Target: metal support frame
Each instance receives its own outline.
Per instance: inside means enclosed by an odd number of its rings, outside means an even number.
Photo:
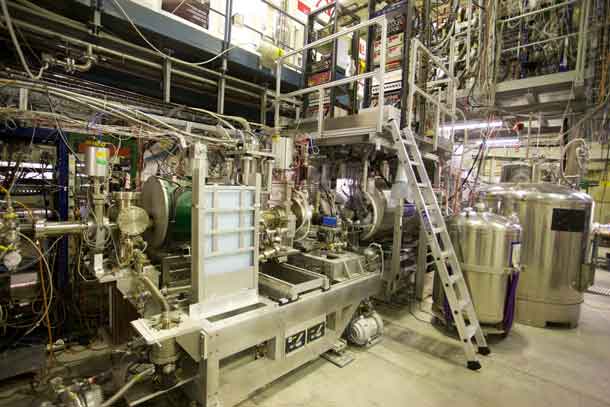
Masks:
[[[425,281],[428,264],[427,260],[428,254],[428,240],[424,228],[420,226],[420,230],[418,244],[417,262],[415,276],[415,298],[420,301],[424,299],[424,295]]]
[[[403,14],[406,22],[403,31],[403,66],[401,78],[401,87],[402,91],[401,100],[406,101],[408,96],[408,65],[407,61],[410,54],[410,48],[414,16],[414,6],[412,1],[406,1],[403,5],[397,4],[387,7],[388,9],[383,15],[393,15],[399,12]],[[375,27],[369,27],[367,39],[367,43],[366,66],[372,66],[374,53],[374,41]],[[363,106],[367,107],[371,105],[372,97],[372,79],[365,79]],[[379,12],[375,11],[378,0],[369,0],[368,8],[369,18],[374,18]],[[406,125],[407,107],[406,103],[402,101],[401,106],[401,128]],[[379,105],[383,105],[381,97]]]
[[[337,33],[340,29],[339,24],[339,20],[343,14],[345,7],[336,2],[317,9],[308,15],[306,29],[307,37],[314,32],[315,23],[321,23],[319,15],[323,13],[331,13],[331,19],[327,25],[333,25],[333,33]],[[338,39],[332,41],[331,60],[328,70],[330,73],[329,81],[335,81],[337,78]],[[303,87],[307,86],[308,81],[311,74],[309,68],[313,60],[312,55],[313,49],[308,49],[304,51],[303,60]],[[334,112],[338,99],[336,88],[330,88],[328,97],[329,105],[329,110],[328,117],[334,117]],[[358,60],[359,35],[353,35],[351,47],[351,53],[352,61],[356,67],[359,65]],[[353,87],[352,92],[345,92],[350,98],[351,106],[347,106],[350,114],[355,114],[358,108],[357,99],[357,87]],[[307,110],[310,102],[308,98],[304,102],[304,109]],[[323,105],[319,105],[318,108],[323,108]],[[307,44],[307,40],[303,44]]]
[[[410,40],[412,35],[414,7],[410,0],[406,6],[405,19],[405,25],[403,39],[403,67],[401,81],[402,88],[401,103],[401,114],[400,125],[403,129],[407,124],[407,118],[412,112],[408,110],[408,106],[406,102],[410,91],[410,86],[408,82],[409,69],[408,61],[408,57],[410,54],[411,41]]]
[[[591,0],[581,0],[583,9],[580,14],[578,46],[577,55],[577,61],[575,69],[576,73],[576,77],[575,82],[580,85],[584,83],[586,65],[587,49],[587,45],[588,29],[587,29],[589,18]]]
[[[524,89],[528,89],[535,85],[544,86],[550,78],[557,78],[556,82],[573,81],[579,88],[583,85],[586,72],[586,65],[588,33],[588,26],[591,4],[591,0],[569,0],[544,7],[498,21],[502,30],[505,24],[544,13],[558,8],[570,6],[574,4],[580,4],[581,8],[578,31],[534,42],[526,43],[522,44],[520,38],[517,45],[513,47],[499,50],[502,54],[515,51],[519,54],[521,50],[537,46],[543,45],[550,42],[562,41],[568,38],[577,37],[578,41],[575,67],[572,71],[542,75],[502,82],[496,84],[496,93],[503,91],[505,87],[503,84],[510,83],[512,88]],[[519,81],[527,81],[522,83]]]
[[[410,52],[409,63],[409,72],[407,106],[408,112],[413,112],[416,94],[420,96],[433,105],[445,116],[449,117],[453,123],[456,118],[456,95],[458,80],[453,74],[454,67],[453,63],[454,49],[454,43],[452,39],[450,46],[449,64],[446,66],[445,62],[437,57],[417,39],[413,38]],[[446,104],[442,103],[440,94],[436,96],[427,92],[427,89],[420,88],[416,83],[416,72],[418,60],[418,51],[421,50],[426,56],[427,60],[437,68],[443,71],[447,77]],[[409,115],[406,122],[406,127],[413,128],[413,116]],[[442,117],[439,113],[438,117],[439,123]],[[453,141],[453,130],[450,137]]]
[[[192,290],[190,311],[191,317],[198,318],[220,314],[251,305],[258,301],[259,218],[261,181],[260,174],[256,176],[255,186],[205,185],[207,159],[205,146],[200,144],[196,148],[194,161],[192,227],[192,263],[191,282]],[[221,269],[222,265],[242,254],[249,256],[247,262],[242,268],[228,271]],[[236,217],[239,223],[237,227],[227,226],[226,216]],[[236,247],[228,248],[223,244],[223,238],[229,237],[229,244],[237,243]],[[237,202],[229,202],[228,197],[238,197]]]
[[[69,149],[60,136],[57,137],[57,181],[59,189],[58,194],[58,209],[60,221],[67,221],[69,216]],[[60,239],[58,244],[57,265],[58,275],[57,284],[60,289],[66,289],[70,283],[70,279],[68,271],[69,261],[69,254],[68,239],[64,237]]]
[[[163,66],[163,99],[165,103],[171,103],[171,86],[172,64],[171,59],[165,58]]]
[[[134,44],[105,33],[101,34],[106,45],[99,45],[97,41],[84,39],[90,34],[90,28],[85,24],[75,21],[70,21],[70,32],[47,29],[40,25],[27,22],[33,19],[44,19],[45,23],[51,23],[59,27],[65,27],[64,23],[59,19],[51,15],[39,14],[36,10],[14,3],[9,2],[8,6],[16,11],[13,21],[14,25],[26,31],[35,33],[46,37],[55,38],[74,46],[86,48],[91,46],[95,53],[116,58],[149,68],[162,71],[164,64],[156,62],[159,54],[148,48]],[[255,92],[263,91],[264,87],[252,82],[246,81],[230,75],[223,75],[219,72],[204,66],[197,66],[187,65],[179,61],[174,61],[172,68],[172,74],[189,80],[208,85],[217,85],[220,78],[224,76],[231,85],[227,85],[226,89],[254,98],[259,98],[260,94]],[[19,15],[24,15],[26,19],[19,19]],[[267,91],[267,95],[272,95],[272,91]],[[135,56],[137,54],[144,57]]]
[[[395,291],[393,287],[396,283],[396,277],[400,276],[401,266],[401,254],[403,230],[402,228],[404,211],[404,199],[399,199],[394,213],[393,238],[392,243],[391,266],[389,272],[383,271],[383,278],[386,283],[386,298],[390,298]]]
[[[262,125],[266,125],[267,121],[267,111],[268,113],[267,107],[268,99],[266,90],[261,93],[260,110],[260,122]]]
[[[349,323],[361,300],[377,293],[380,288],[380,279],[377,273],[333,286],[329,291],[316,293],[289,304],[279,307],[274,303],[263,304],[261,308],[216,322],[202,321],[202,334],[194,333],[188,338],[179,339],[179,343],[191,342],[200,349],[199,360],[199,377],[204,378],[199,387],[200,401],[205,407],[220,406],[231,407],[246,399],[251,393],[296,368],[312,360],[333,347]],[[223,368],[219,361],[259,345],[264,350],[267,356],[252,361],[236,369]],[[290,352],[286,347],[286,338],[303,331],[304,346]],[[315,339],[307,337],[309,329],[319,324],[324,324],[324,335]]]
[[[221,74],[218,84],[217,109],[217,113],[223,114],[225,105],[226,74],[228,69],[228,56],[226,51],[230,48],[231,39],[233,0],[226,0],[224,35],[221,52],[225,53],[222,57],[221,66],[220,70]]]
[[[282,100],[290,99],[294,97],[314,92],[319,92],[319,100],[323,103],[324,91],[327,89],[346,84],[377,76],[380,86],[380,97],[383,101],[385,74],[386,48],[387,44],[384,40],[387,36],[387,20],[385,16],[381,16],[374,19],[369,20],[328,36],[324,38],[305,45],[302,49],[295,50],[285,54],[276,60],[276,83],[275,106],[275,131],[278,135],[280,131],[280,107]],[[382,32],[381,40],[380,67],[378,70],[333,81],[320,85],[299,90],[291,93],[285,94],[281,94],[281,76],[283,61],[293,55],[325,44],[335,40],[338,37],[352,33],[364,28],[375,25],[380,25]],[[379,113],[377,127],[377,132],[381,133],[383,129],[383,124],[384,114],[383,105],[379,105]],[[323,130],[323,124],[319,113],[318,118],[318,127],[320,136]],[[323,112],[323,108],[318,110]]]

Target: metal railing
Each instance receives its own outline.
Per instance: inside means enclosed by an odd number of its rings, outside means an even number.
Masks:
[[[333,34],[321,39],[305,45],[303,48],[291,51],[279,57],[276,63],[276,82],[275,105],[275,132],[279,135],[280,109],[282,101],[314,92],[318,92],[318,132],[321,137],[323,131],[324,111],[323,106],[324,96],[327,89],[359,81],[368,78],[377,77],[380,86],[379,95],[379,100],[383,102],[384,98],[385,68],[386,66],[387,34],[387,20],[385,15],[369,20]],[[314,86],[309,87],[285,94],[281,94],[281,76],[284,60],[298,53],[323,45],[343,36],[373,25],[378,25],[381,29],[380,67],[375,70]],[[377,131],[382,132],[384,113],[384,104],[379,102],[379,119],[377,123]]]
[[[583,80],[586,61],[588,24],[591,5],[591,0],[568,0],[558,3],[549,5],[514,16],[502,19],[498,21],[501,37],[507,26],[516,25],[521,20],[533,17],[540,18],[545,18],[539,16],[545,13],[563,8],[572,7],[580,7],[578,26],[577,30],[556,35],[547,35],[547,38],[531,42],[527,41],[527,37],[524,39],[520,33],[516,40],[516,44],[505,48],[502,46],[500,50],[501,54],[515,53],[518,59],[524,50],[537,47],[551,43],[559,43],[571,38],[577,38],[576,62],[572,69],[576,72],[576,80]]]
[[[415,99],[418,95],[422,97],[428,102],[436,107],[435,129],[433,139],[434,147],[435,151],[438,144],[438,135],[441,122],[445,122],[445,115],[451,119],[452,127],[456,117],[456,100],[457,88],[459,81],[454,74],[455,48],[453,38],[450,44],[450,51],[447,63],[436,56],[417,39],[413,38],[411,41],[409,60],[409,65],[407,111],[408,116],[406,122],[408,128],[413,128],[413,115]],[[428,83],[425,77],[421,80],[425,83],[424,89],[419,87],[416,78],[416,72],[418,72],[418,62],[422,63],[429,63],[433,68],[441,70],[447,78]],[[436,90],[436,94],[428,93],[427,89],[433,86]],[[443,104],[442,86],[445,86],[446,93],[444,98],[445,102]],[[453,130],[451,130],[449,139],[453,143]],[[417,57],[421,54],[425,54],[427,62],[422,58]]]

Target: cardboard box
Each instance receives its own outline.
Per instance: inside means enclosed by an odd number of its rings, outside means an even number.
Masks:
[[[404,34],[405,33],[399,33],[397,34],[391,35],[387,37],[387,48],[398,46],[403,44]],[[374,52],[378,52],[380,50],[381,44],[380,46],[380,41],[375,41],[374,46]]]
[[[321,72],[310,76],[308,79],[308,87],[310,87],[322,84],[328,82],[330,79],[330,71],[324,71],[326,72]]]
[[[401,44],[390,47],[388,47],[386,51],[386,63],[402,60],[403,54],[402,55],[403,48]],[[380,63],[380,50],[375,50],[373,54],[373,61],[376,66]]]

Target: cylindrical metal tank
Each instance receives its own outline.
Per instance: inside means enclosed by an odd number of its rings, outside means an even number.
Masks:
[[[156,248],[161,246],[167,241],[178,243],[189,241],[191,234],[191,216],[192,194],[190,186],[185,186],[153,175],[143,184],[141,198],[142,206],[152,219],[152,224],[143,235],[151,248]]]
[[[487,211],[484,205],[478,204],[476,209],[468,208],[459,214],[453,216],[447,222],[447,227],[469,289],[479,321],[484,324],[499,325],[500,331],[507,332],[513,323],[515,287],[518,281],[519,248],[521,243],[521,228],[516,219],[502,216]],[[445,299],[440,279],[436,278],[433,295],[435,311],[446,313]]]
[[[146,181],[142,188],[141,198],[142,206],[152,219],[152,224],[143,235],[151,248],[156,248],[170,242],[174,244],[188,242],[191,238],[192,191],[190,186],[185,186],[159,177],[153,176]],[[296,218],[296,234],[295,239],[302,239],[308,231],[311,213],[303,195],[296,192],[292,198],[292,205],[291,209]]]
[[[85,150],[85,174],[89,176],[100,177],[105,177],[108,175],[109,157],[109,149],[101,145],[88,145]]]
[[[522,269],[521,278],[517,293],[516,320],[521,323],[542,327],[552,324],[562,324],[574,327],[578,322],[584,289],[582,281],[589,281],[589,276],[582,275],[586,272],[583,266],[587,251],[593,201],[589,195],[560,185],[543,183],[536,184],[520,184],[500,185],[489,188],[486,192],[486,200],[490,208],[496,212],[505,215],[516,214],[519,218],[522,228],[521,265]]]
[[[394,226],[396,213],[398,206],[391,196],[392,192],[381,178],[376,178],[373,183],[364,194],[365,199],[368,210],[367,216],[361,220],[362,225],[365,226],[365,231],[362,236],[362,240],[369,241],[392,233]],[[407,231],[418,232],[417,227],[419,220],[414,211],[412,206],[403,206],[403,230]]]
[[[524,162],[516,162],[514,163],[504,164],[501,168],[501,173],[500,182],[503,183],[530,182],[531,182],[532,178],[532,172],[533,170],[532,165]]]

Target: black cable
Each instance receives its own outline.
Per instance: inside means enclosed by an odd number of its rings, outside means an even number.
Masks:
[[[460,191],[462,191],[467,182],[467,181],[475,167],[482,154],[484,143],[485,145],[484,141],[479,145],[479,150],[476,155],[471,167],[470,168],[460,187]],[[449,200],[454,199],[452,198],[456,195],[452,195],[449,199]]]

